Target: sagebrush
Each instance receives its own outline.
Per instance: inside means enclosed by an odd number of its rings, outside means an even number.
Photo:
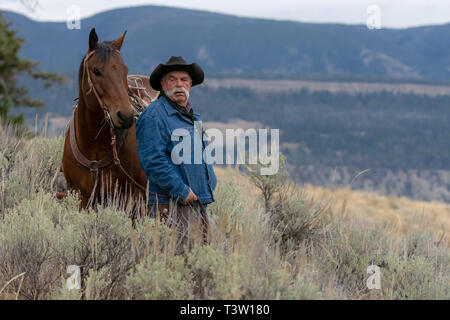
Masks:
[[[57,200],[54,195],[54,183],[62,155],[63,138],[38,137],[31,139],[18,137],[6,128],[1,128],[0,136],[0,299],[89,299],[376,299],[450,299],[450,252],[446,244],[425,231],[399,235],[386,226],[358,218],[342,219],[330,210],[329,199],[313,199],[305,192],[288,181],[252,178],[259,184],[252,187],[252,181],[235,169],[226,169],[226,175],[221,175],[215,193],[216,201],[208,206],[211,223],[211,240],[208,246],[195,246],[182,256],[175,254],[176,233],[161,222],[148,217],[141,218],[133,225],[125,212],[111,206],[79,211],[77,194],[71,192],[64,200]],[[369,290],[366,285],[367,267],[372,264],[380,266],[382,273],[381,290]],[[81,290],[68,290],[66,283],[68,265],[78,265],[81,271]],[[271,193],[258,194],[258,188]],[[265,182],[276,186],[264,186]]]

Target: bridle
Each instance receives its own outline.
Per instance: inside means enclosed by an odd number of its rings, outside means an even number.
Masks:
[[[82,87],[83,89],[84,87],[84,76],[86,72],[87,76],[89,88],[89,89],[86,93],[86,95],[90,94],[92,90],[101,108],[103,109],[105,117],[106,122],[107,122],[112,130],[114,130],[114,124],[112,118],[106,105],[101,98],[98,93],[94,86],[90,76],[89,68],[87,63],[89,59],[95,52],[95,50],[90,51],[85,57],[83,61]]]

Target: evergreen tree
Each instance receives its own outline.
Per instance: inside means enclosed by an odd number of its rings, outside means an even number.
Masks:
[[[33,61],[19,57],[19,52],[24,41],[24,39],[17,36],[17,31],[11,28],[11,23],[0,13],[0,123],[18,126],[24,126],[25,124],[23,113],[16,115],[10,115],[9,112],[12,107],[24,106],[27,107],[39,107],[43,106],[43,102],[37,99],[30,97],[26,88],[18,84],[19,77],[23,75],[31,77],[35,79],[40,79],[44,81],[44,88],[48,88],[54,84],[61,84],[64,78],[57,74],[44,72],[38,69],[39,62]]]

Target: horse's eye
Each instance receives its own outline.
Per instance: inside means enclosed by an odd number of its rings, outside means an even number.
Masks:
[[[100,76],[101,75],[100,71],[96,68],[93,68],[93,72],[96,76]]]

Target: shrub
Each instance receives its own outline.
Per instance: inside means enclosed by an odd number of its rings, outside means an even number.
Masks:
[[[107,267],[103,267],[98,270],[90,269],[88,275],[86,279],[86,299],[91,300],[101,300],[105,299],[109,297],[112,286],[112,279],[115,278],[111,274],[111,269]]]
[[[104,208],[98,207],[97,212],[90,210],[87,212],[78,213],[74,211],[68,214],[62,227],[63,231],[62,239],[70,239],[70,241],[62,240],[67,245],[59,254],[62,262],[68,265],[73,264],[82,267],[82,279],[91,277],[94,284],[101,280],[107,281],[107,289],[95,291],[94,297],[103,299],[114,298],[123,298],[125,294],[123,287],[126,275],[134,265],[135,259],[131,246],[130,231],[132,227],[131,222],[122,211],[117,211],[111,208]],[[87,274],[92,271],[92,275]]]
[[[362,221],[351,221],[350,223],[338,222],[334,224],[332,228],[328,229],[324,235],[324,241],[316,252],[322,274],[335,276],[335,285],[347,296],[351,298],[355,298],[368,292],[368,288],[366,287],[367,267],[372,264],[381,265],[383,254],[388,248],[386,241],[388,232],[377,225],[370,227]]]
[[[264,202],[264,206],[267,213],[271,208],[271,202],[275,193],[279,191],[285,182],[288,175],[285,164],[286,164],[286,158],[280,151],[279,156],[279,169],[276,174],[270,175],[262,175],[260,169],[264,167],[258,160],[258,164],[244,164],[244,168],[245,168],[248,175],[253,184],[261,191]]]
[[[292,185],[285,185],[280,189],[280,193],[271,211],[271,222],[273,230],[273,237],[275,242],[280,242],[281,246],[285,252],[299,249],[302,244],[321,241],[323,237],[322,233],[323,225],[322,216],[324,212],[324,206],[312,204],[312,200],[307,200],[305,195],[301,193]]]
[[[383,297],[387,299],[424,299],[428,300],[433,299],[450,299],[450,256],[447,250],[436,247],[431,235],[421,234],[414,232],[403,239],[395,250],[399,254],[388,253],[382,275],[382,287]]]
[[[27,141],[21,148],[19,143],[13,144],[4,151],[0,153],[0,157],[3,170],[3,183],[1,188],[2,200],[2,209],[10,208],[17,204],[22,199],[31,199],[35,193],[41,189],[50,192],[52,181],[61,163],[63,139],[62,137],[50,139],[37,138]]]
[[[49,288],[59,279],[60,273],[54,268],[55,264],[55,256],[51,248],[54,232],[54,227],[52,221],[45,213],[42,207],[36,206],[39,202],[25,199],[13,209],[8,209],[0,226],[0,283],[5,282],[22,272],[26,272],[20,292],[20,295],[25,298],[34,299],[47,298]],[[10,286],[13,291],[17,293],[19,283],[14,281]],[[42,200],[41,205],[47,202]]]
[[[218,183],[214,196],[216,201],[208,205],[207,209],[209,217],[212,238],[211,241],[215,246],[216,248],[220,248],[228,253],[233,246],[233,244],[236,240],[236,235],[241,232],[242,232],[243,226],[249,222],[246,218],[248,217],[245,206],[246,200],[239,189],[233,177],[229,177],[231,178]]]
[[[149,255],[145,261],[137,265],[135,270],[127,277],[125,285],[128,291],[128,298],[133,299],[147,300],[154,299],[189,299],[194,298],[190,290],[191,276],[188,269],[184,267],[184,259],[180,256],[176,256],[169,260],[160,259],[155,255]]]
[[[195,247],[192,251],[188,253],[187,258],[188,267],[193,275],[194,288],[194,295],[200,299],[239,299],[240,295],[242,279],[239,273],[241,257],[236,254],[225,256],[223,252],[215,249],[209,246],[204,246],[200,247]]]

